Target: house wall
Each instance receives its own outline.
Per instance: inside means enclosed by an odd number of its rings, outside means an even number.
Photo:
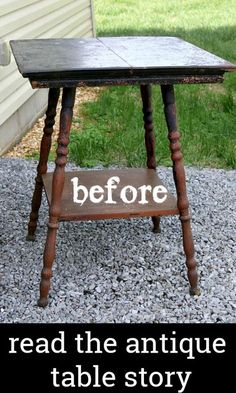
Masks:
[[[2,41],[8,42],[12,39],[39,38],[88,37],[95,35],[93,8],[93,0],[1,0],[0,9],[0,37]],[[48,91],[46,89],[38,90],[33,90],[28,81],[22,77],[18,70],[12,55],[10,65],[4,66],[0,66],[0,156],[19,140],[22,136],[35,122],[44,112],[46,108]]]

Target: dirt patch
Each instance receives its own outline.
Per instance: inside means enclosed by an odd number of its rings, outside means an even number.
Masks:
[[[25,158],[33,156],[39,154],[40,145],[44,124],[44,120],[45,116],[39,118],[31,130],[28,131],[23,137],[19,143],[6,153],[2,156],[7,157],[12,157]],[[77,89],[73,114],[74,119],[79,116],[80,108],[81,103],[95,100],[102,88],[94,87],[96,88],[83,88]],[[58,108],[56,118],[56,122],[54,128],[54,132],[52,138],[52,151],[55,150],[54,147],[56,141],[57,141],[59,129],[59,117],[61,106],[61,100],[59,100]],[[79,128],[78,123],[73,123],[73,128]]]

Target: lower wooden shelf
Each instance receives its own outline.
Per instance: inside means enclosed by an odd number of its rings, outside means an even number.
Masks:
[[[177,206],[176,198],[168,192],[166,200],[162,203],[158,203],[154,201],[152,192],[146,190],[145,199],[148,203],[142,204],[138,202],[143,201],[140,186],[151,186],[152,191],[155,186],[163,186],[155,170],[152,169],[134,168],[129,169],[98,170],[92,170],[67,172],[65,175],[65,183],[62,197],[61,212],[60,220],[91,220],[115,218],[127,218],[147,216],[159,216],[174,215],[179,213]],[[49,206],[51,202],[51,194],[53,173],[48,173],[43,176],[43,182]],[[85,195],[83,191],[75,193],[73,189],[75,186],[73,182],[77,182],[77,185],[84,185],[88,191],[88,196],[83,204],[73,202],[74,195],[83,200]],[[98,203],[93,203],[90,199],[89,194],[90,188],[96,185],[101,187],[94,195],[96,199],[103,196],[103,200]],[[121,193],[122,189],[129,185],[137,189],[137,193],[128,188],[124,194],[128,201],[135,201],[131,203],[124,202],[125,198],[121,198]],[[114,176],[117,178],[113,180],[113,187],[110,192],[110,198],[114,203],[109,203],[107,181]],[[164,193],[156,193],[158,197],[163,198]],[[78,180],[71,181],[73,178],[78,178]],[[117,177],[120,180],[118,184]]]

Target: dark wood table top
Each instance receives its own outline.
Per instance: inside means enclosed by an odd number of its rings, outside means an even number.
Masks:
[[[10,42],[19,70],[23,76],[29,78],[33,87],[50,87],[88,85],[111,84],[129,84],[146,82],[163,83],[209,83],[222,81],[224,72],[236,70],[236,66],[229,62],[187,42],[175,37],[151,37],[122,37],[59,39],[46,39],[14,40]]]

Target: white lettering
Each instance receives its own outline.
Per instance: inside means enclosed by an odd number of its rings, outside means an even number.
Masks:
[[[90,201],[94,203],[99,203],[103,200],[104,196],[104,191],[102,187],[98,185],[94,185],[96,186],[92,186],[89,193]],[[100,197],[95,197],[95,194],[99,194],[97,193],[102,194]]]
[[[53,386],[57,388],[62,386],[63,387],[76,387],[81,388],[91,387],[98,388],[103,386],[108,387],[114,387],[115,385],[116,376],[113,372],[109,371],[100,374],[99,365],[93,365],[91,371],[85,371],[81,365],[75,365],[75,372],[69,371],[59,372],[55,367],[51,372],[52,377],[53,381]]]
[[[137,203],[142,204],[147,204],[148,202],[146,198],[146,191],[147,191],[151,192],[152,190],[152,189],[151,185],[144,185],[142,186],[141,186],[138,188],[141,192],[141,198],[139,202]]]
[[[178,375],[181,385],[181,390],[178,390],[179,393],[182,393],[185,389],[189,378],[192,373],[193,372],[187,371],[185,373],[183,372],[178,372],[177,370],[176,374]],[[186,374],[185,377],[185,379],[182,378],[182,374]]]
[[[117,185],[114,184],[117,183],[119,184],[120,180],[120,178],[116,176],[112,176],[114,177],[109,178],[105,187],[105,189],[106,187],[108,192],[107,199],[105,202],[105,203],[110,204],[116,204],[117,202],[112,200],[112,190],[117,188]]]
[[[102,185],[97,185],[91,186],[89,190],[85,185],[79,184],[79,178],[77,177],[72,178],[71,181],[73,185],[73,202],[79,204],[82,206],[86,201],[88,197],[91,202],[96,204],[103,202],[107,204],[117,204],[117,201],[113,199],[113,191],[117,189],[121,179],[117,176],[113,176],[108,178],[107,182],[103,189]],[[117,198],[117,194],[123,202],[127,204],[135,203],[137,199],[139,204],[143,205],[148,203],[147,192],[149,192],[152,196],[153,201],[159,204],[165,202],[168,193],[166,188],[162,185],[155,186],[152,190],[152,185],[143,185],[138,187],[137,189],[131,185],[126,185],[115,193]],[[140,193],[138,198],[138,190]],[[107,190],[105,194],[105,189]]]
[[[128,387],[133,387],[137,385],[137,382],[135,378],[136,377],[136,373],[131,371],[125,374],[125,386]]]
[[[123,187],[120,194],[120,198],[121,198],[123,202],[128,204],[132,203],[136,200],[137,196],[137,190],[132,186],[126,185],[128,186]],[[127,192],[128,190],[131,194],[132,193],[131,199],[128,199],[126,194]]]
[[[225,349],[220,350],[216,347],[224,347],[224,348],[226,347],[226,343],[224,339],[222,338],[216,338],[213,343],[213,351],[217,353],[224,353],[225,351]]]
[[[160,185],[156,186],[155,186],[153,190],[153,200],[157,203],[163,203],[167,198],[167,190],[164,186]],[[162,198],[157,195],[158,194],[165,194]]]
[[[180,389],[176,388],[177,393],[183,393],[187,385],[189,378],[192,373],[190,370],[185,372],[181,371],[172,372],[174,371],[166,371],[164,372],[154,371],[149,374],[143,367],[138,372],[130,371],[125,374],[125,387],[135,387],[138,383],[142,387],[153,387],[157,388],[161,386],[164,387],[174,387],[179,381],[180,385]]]
[[[71,179],[71,181],[73,184],[73,202],[76,203],[80,204],[82,206],[86,200],[88,196],[88,192],[87,188],[83,185],[78,185],[79,181],[78,177],[75,177]],[[78,196],[78,195],[81,190],[83,193],[83,199],[79,199]]]

